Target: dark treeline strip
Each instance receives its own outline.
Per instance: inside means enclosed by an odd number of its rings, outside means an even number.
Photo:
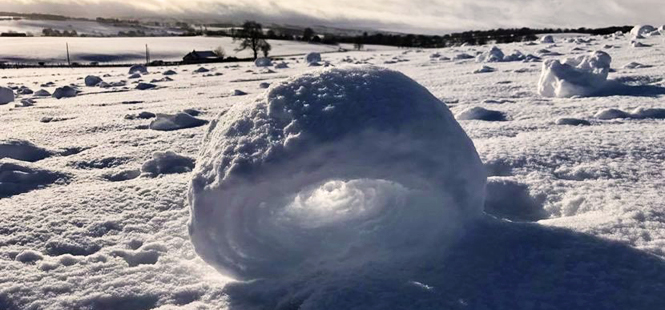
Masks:
[[[438,48],[463,44],[472,45],[482,45],[492,43],[507,43],[537,40],[537,34],[554,33],[577,33],[593,35],[605,35],[612,34],[618,31],[623,32],[629,32],[633,26],[617,26],[602,28],[594,28],[560,29],[546,28],[540,29],[522,28],[494,29],[490,30],[472,31],[442,35],[391,34],[381,33],[365,34],[357,36],[349,36],[328,34],[314,35],[309,27],[300,35],[295,34],[291,31],[282,31],[278,29],[271,29],[265,33],[265,38],[277,40],[296,40],[327,44],[349,43],[361,48],[365,44],[395,46],[409,48]],[[228,36],[235,37],[234,29],[230,31],[197,31],[189,35]]]

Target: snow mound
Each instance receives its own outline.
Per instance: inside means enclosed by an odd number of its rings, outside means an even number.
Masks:
[[[552,44],[554,43],[554,39],[552,35],[546,35],[542,37],[541,36],[540,43],[547,44]]]
[[[68,86],[64,86],[62,87],[56,88],[56,89],[52,95],[52,97],[56,98],[57,99],[65,98],[74,97],[78,94],[75,88]]]
[[[177,74],[177,72],[173,70],[168,70],[162,73],[162,74],[166,76],[175,75]]]
[[[634,118],[643,119],[665,119],[665,109],[659,108],[637,108],[631,112],[631,116]]]
[[[506,121],[505,113],[498,111],[485,109],[481,107],[472,107],[463,111],[456,115],[456,119],[461,120],[473,120],[494,121]]]
[[[582,119],[572,118],[558,118],[555,123],[558,125],[562,125],[579,126],[588,126],[592,124],[588,121]]]
[[[601,51],[597,51],[589,54],[566,59],[562,62],[558,60],[548,60],[543,63],[541,75],[538,84],[538,92],[541,96],[548,97],[566,98],[578,96],[582,97],[591,95],[603,87],[606,83],[610,68],[611,58],[609,54]]]
[[[496,69],[492,67],[486,66],[482,66],[482,67],[473,71],[474,74],[485,73],[490,73],[496,71]]]
[[[89,75],[85,77],[84,81],[86,86],[93,87],[91,86],[96,86],[102,82],[104,81],[100,78],[100,77],[92,75]]]
[[[15,257],[15,260],[24,263],[34,263],[37,261],[42,260],[44,259],[43,255],[39,252],[32,250],[24,250]]]
[[[322,61],[320,53],[315,52],[311,52],[306,55],[305,58],[306,63],[310,64],[314,63],[318,63]]]
[[[279,63],[277,63],[274,67],[274,68],[279,69],[284,69],[289,68],[287,63],[283,62]]]
[[[197,68],[198,69],[191,71],[194,73],[202,73],[209,72],[210,70],[204,67],[201,67]]]
[[[141,168],[142,173],[152,176],[157,176],[163,174],[183,173],[192,171],[195,163],[194,159],[177,154],[171,151],[165,152],[157,152],[153,153],[152,158],[144,163]]]
[[[247,93],[241,90],[236,89],[234,90],[233,90],[231,95],[234,96],[242,96],[247,95]]]
[[[51,93],[46,90],[42,89],[41,89],[37,91],[33,94],[33,96],[38,97],[50,97],[51,95]]]
[[[665,119],[665,109],[661,108],[645,108],[642,107],[634,109],[631,113],[616,109],[608,109],[599,111],[595,116],[597,118],[603,120],[622,119],[626,118],[641,119]]]
[[[20,102],[15,104],[15,107],[28,107],[33,106],[36,102],[37,101],[31,98],[24,98],[20,100]]]
[[[164,131],[169,131],[197,127],[207,124],[206,120],[199,119],[192,116],[186,113],[181,112],[172,115],[170,114],[156,114],[156,118],[150,123],[149,128],[153,130]]]
[[[142,65],[134,65],[130,67],[128,74],[136,74],[134,73],[147,74],[148,72],[146,66]]]
[[[636,62],[631,62],[621,67],[624,69],[634,69],[647,68],[651,66],[646,65]]]
[[[138,83],[136,87],[136,89],[141,90],[145,90],[152,89],[157,87],[157,85],[149,83]]]
[[[271,59],[267,57],[259,57],[254,62],[256,67],[268,67],[273,65]]]
[[[259,84],[259,88],[264,89],[265,89],[269,88],[270,84],[271,83],[265,82],[263,82]]]
[[[455,55],[453,58],[453,60],[460,60],[471,59],[475,58],[475,57],[466,53],[462,53]]]
[[[272,87],[260,97],[235,105],[211,124],[198,159],[189,191],[190,213],[189,232],[197,253],[223,274],[242,280],[262,278],[283,279],[298,279],[320,273],[350,279],[358,272],[374,270],[380,275],[405,266],[434,250],[442,251],[461,231],[468,221],[482,215],[485,178],[484,168],[472,143],[446,106],[422,86],[401,73],[377,67],[364,66],[328,69],[295,77]],[[348,285],[364,285],[351,280]]]
[[[35,93],[29,88],[24,86],[22,86],[17,90],[17,94],[22,95],[27,95]]]
[[[656,30],[657,29],[650,25],[636,25],[631,29],[630,34],[634,37],[643,36]]]
[[[621,110],[615,109],[606,109],[600,111],[594,115],[595,118],[603,120],[620,119],[626,118],[630,118],[630,114]]]
[[[43,148],[39,147],[28,141],[12,139],[8,140],[0,141],[0,159],[5,158],[10,158],[22,161],[35,162],[51,156],[54,153]]]
[[[14,101],[15,97],[13,90],[10,88],[4,87],[0,87],[0,105],[8,104],[9,103]]]
[[[31,167],[31,166],[5,159],[0,159],[0,198],[4,198],[34,190],[56,182],[59,179],[66,178],[63,174]]]
[[[488,179],[486,190],[485,212],[494,216],[515,221],[535,221],[548,217],[547,213],[543,207],[543,199],[540,197],[535,197],[531,194],[527,185],[515,181],[504,177],[492,177]]]
[[[139,73],[133,73],[135,74],[131,74],[128,78],[129,79],[138,79],[142,77],[143,76]]]
[[[480,63],[483,62],[499,62],[504,61],[504,56],[505,56],[502,50],[495,46],[488,51],[484,52],[480,54],[476,57],[476,61]]]

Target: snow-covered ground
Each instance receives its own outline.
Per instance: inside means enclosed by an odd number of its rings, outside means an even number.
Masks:
[[[125,37],[105,38],[74,37],[70,38],[54,37],[31,37],[27,38],[3,37],[0,41],[0,62],[5,61],[12,63],[36,63],[42,61],[59,64],[66,63],[66,43],[69,47],[71,61],[85,63],[96,61],[102,63],[129,63],[145,61],[145,49],[148,44],[151,60],[180,61],[185,55],[193,50],[213,50],[221,46],[227,55],[242,58],[252,57],[252,50],[234,51],[238,46],[238,42],[234,43],[232,38],[228,37],[147,37],[129,38]],[[272,47],[271,55],[278,56],[300,54],[313,51],[318,52],[337,52],[340,47],[350,50],[354,49],[352,44],[331,45],[317,44],[295,41],[268,40]],[[368,45],[364,48],[369,51],[386,50],[395,50],[394,47]]]
[[[286,60],[287,66],[259,68],[252,63],[203,65],[168,68],[148,67],[149,73],[129,80],[128,68],[0,70],[0,86],[14,87],[16,100],[0,108],[0,220],[0,309],[295,309],[563,309],[659,309],[665,307],[665,110],[665,44],[661,35],[640,40],[647,47],[631,47],[629,35],[616,38],[595,37],[587,43],[554,37],[555,44],[498,44],[505,57],[519,49],[527,61],[497,61],[482,64],[469,57],[490,50],[491,46],[420,50],[394,50],[322,54],[322,63],[337,67],[372,64],[398,71],[419,83],[447,106],[471,139],[487,171],[485,215],[457,222],[459,237],[444,247],[417,247],[421,261],[405,255],[398,268],[387,270],[361,259],[364,268],[357,273],[333,267],[326,271],[310,266],[305,277],[296,278],[292,260],[265,251],[243,253],[243,237],[200,241],[196,248],[223,241],[241,256],[265,252],[282,266],[258,265],[290,276],[290,285],[268,279],[246,283],[232,282],[198,257],[190,240],[188,187],[195,169],[197,178],[216,178],[214,155],[259,154],[241,133],[262,122],[259,106],[266,91],[289,98],[303,92],[308,100],[323,100],[336,109],[336,89],[317,86],[318,95],[309,95],[302,80],[291,81],[293,89],[276,91],[274,86],[298,74],[330,69],[308,65],[302,57]],[[530,54],[546,60],[578,56],[602,49],[612,57],[607,83],[588,97],[544,98],[537,93],[543,63],[525,56]],[[393,175],[408,166],[389,163],[408,163],[412,151],[437,170],[456,149],[431,149],[441,156],[428,159],[423,151],[409,150],[399,137],[362,140],[387,149],[362,157],[363,144],[342,146],[363,165],[375,164]],[[353,181],[325,185],[333,191],[361,193],[368,187],[378,189],[377,199],[391,199],[402,185]],[[256,182],[274,182],[237,199],[266,197],[290,183],[257,175]],[[75,97],[58,99],[28,94],[42,89],[54,94],[55,88],[73,84],[79,92]],[[399,227],[421,235],[432,223],[419,217],[405,222],[398,217]],[[237,128],[229,150],[215,148],[223,132],[211,125]],[[290,45],[275,54],[320,51],[313,45]],[[407,100],[393,94],[393,87],[384,94],[355,96],[369,100]],[[441,182],[470,190],[459,197],[482,198],[477,185]],[[403,113],[384,113],[377,105],[376,116],[360,123],[400,118]],[[86,87],[83,79],[90,74],[103,78],[106,87]],[[328,132],[314,123],[308,128],[293,125],[294,133]],[[389,242],[380,250],[387,254],[398,241],[385,236],[368,240]],[[96,39],[110,53],[117,50],[111,39]],[[448,129],[423,135],[447,137],[461,133]],[[206,260],[222,271],[232,262],[215,262],[209,252]],[[191,38],[195,41],[213,48],[220,39]],[[164,48],[182,48],[178,55],[196,47],[165,43]],[[233,115],[258,115],[254,124]],[[460,173],[473,173],[473,166],[458,166]],[[248,190],[227,180],[220,186]],[[309,159],[311,167],[334,164]],[[234,271],[239,277],[257,275],[248,271]],[[399,77],[395,89],[410,83]],[[206,203],[225,203],[223,195]],[[268,234],[280,230],[236,232]],[[194,167],[194,159],[211,168]],[[191,198],[201,197],[195,184]],[[7,41],[25,52],[19,41]],[[389,229],[378,225],[376,231],[388,233]],[[210,236],[225,237],[211,228]],[[277,159],[261,158],[273,166]],[[151,42],[153,53],[161,49]],[[643,66],[624,66],[635,61]],[[290,152],[287,159],[300,160]],[[358,87],[367,84],[357,77]],[[494,70],[477,70],[484,65]],[[237,173],[251,173],[240,167]]]

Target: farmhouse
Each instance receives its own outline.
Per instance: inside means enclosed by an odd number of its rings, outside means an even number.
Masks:
[[[196,63],[211,62],[220,61],[224,58],[219,56],[213,51],[198,51],[194,50],[183,57],[183,62],[188,63]]]

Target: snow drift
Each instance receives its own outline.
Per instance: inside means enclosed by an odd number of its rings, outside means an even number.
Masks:
[[[541,96],[550,97],[568,98],[577,96],[581,97],[591,95],[599,90],[605,85],[610,69],[611,58],[609,54],[601,51],[596,51],[586,55],[581,55],[574,58],[569,58],[562,61],[556,60],[548,60],[543,63],[541,75],[538,84],[538,92]]]
[[[446,106],[426,89],[401,73],[376,67],[366,66],[329,69],[292,78],[283,83],[273,85],[258,98],[237,105],[211,123],[195,168],[189,191],[190,213],[189,232],[197,253],[220,272],[240,280],[265,279],[301,281],[309,276],[327,274],[320,286],[333,285],[360,286],[365,278],[350,280],[356,273],[371,270],[382,275],[397,267],[404,268],[428,253],[444,250],[460,233],[466,222],[481,216],[483,209],[485,172],[472,143]]]
[[[10,88],[4,87],[0,87],[0,105],[6,104],[14,101],[15,97],[13,90]]]
[[[631,36],[635,37],[644,36],[656,30],[657,29],[650,25],[635,25],[630,32]]]
[[[315,52],[311,52],[306,55],[305,58],[306,63],[310,64],[314,63],[318,63],[321,62],[321,57],[320,53]]]

